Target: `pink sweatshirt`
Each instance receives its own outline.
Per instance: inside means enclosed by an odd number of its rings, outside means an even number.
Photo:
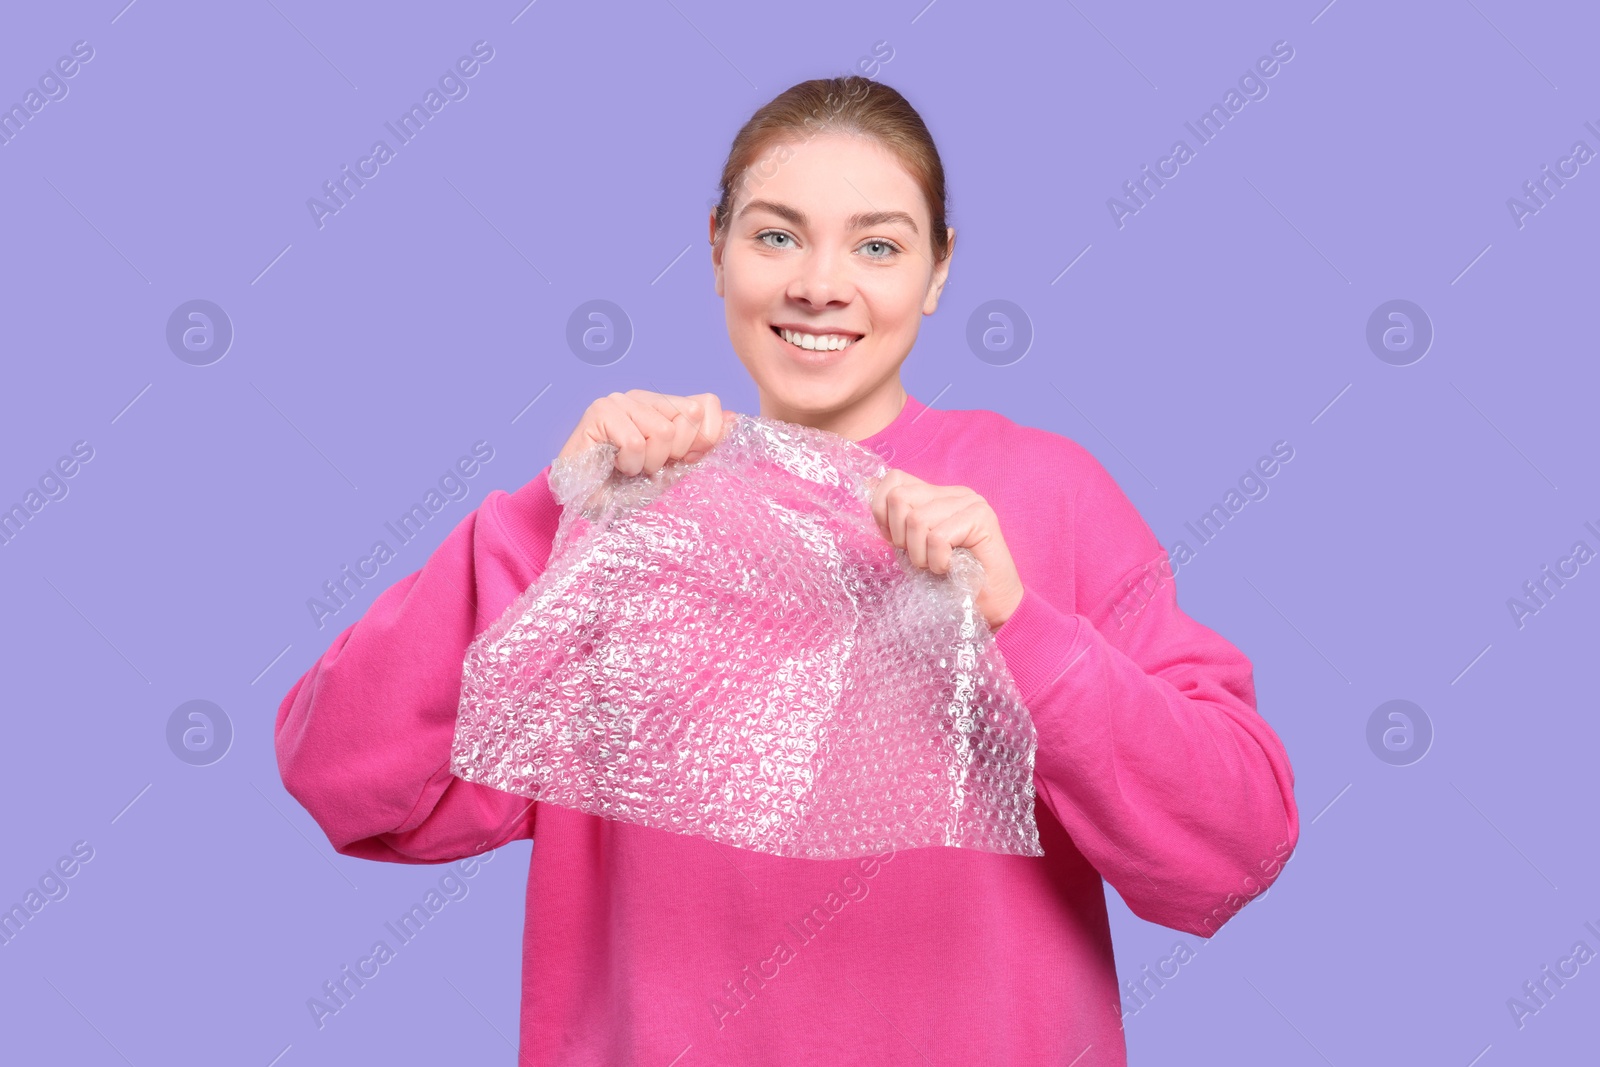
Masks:
[[[994,507],[1026,591],[1018,609],[994,636],[1037,727],[1036,812],[1044,857],[1018,857],[936,846],[841,862],[776,857],[547,805],[454,778],[448,770],[465,648],[543,571],[561,510],[548,489],[549,466],[513,494],[495,490],[451,532],[422,568],[386,589],[289,691],[276,717],[276,747],[283,781],[344,855],[404,863],[438,863],[470,857],[517,839],[534,839],[527,889],[519,1064],[528,1067],[868,1064],[1125,1065],[1125,1046],[1102,878],[1144,919],[1206,938],[1274,879],[1299,839],[1292,771],[1280,739],[1256,711],[1251,663],[1233,645],[1180,611],[1162,547],[1110,474],[1076,442],[984,410],[937,411],[911,397],[891,425],[860,443],[922,480],[973,488]]]

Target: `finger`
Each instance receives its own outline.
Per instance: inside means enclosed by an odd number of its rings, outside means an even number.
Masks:
[[[912,566],[919,569],[926,568],[927,550],[927,531],[921,519],[914,508],[907,511],[904,517],[903,535],[901,539],[901,543]]]
[[[910,513],[943,491],[942,487],[933,486],[902,473],[901,479],[885,496],[887,526],[891,541],[898,546],[908,548],[906,522]]]
[[[645,442],[644,437],[628,413],[624,394],[614,392],[595,401],[578,433],[583,435],[591,445],[608,442],[614,445],[617,450],[614,460],[614,467],[623,474],[637,473]]]
[[[605,410],[600,424],[605,438],[619,447],[615,462],[616,469],[627,475],[652,472],[663,464],[669,444],[662,440],[671,434],[671,419],[653,404],[636,396],[637,390],[627,394],[615,393],[606,399],[613,401]]]
[[[888,500],[890,492],[898,485],[905,483],[909,476],[905,472],[895,468],[889,468],[879,482],[874,491],[871,506],[874,517],[879,526],[887,532],[891,526],[888,515],[889,505]]]
[[[647,438],[643,467],[644,472],[653,473],[668,461],[682,456],[694,434],[694,427],[701,414],[700,403],[693,398],[642,390],[630,390],[628,395],[635,403],[636,418]]]
[[[964,504],[959,503],[945,518],[937,522],[930,528],[928,555],[930,573],[949,574],[954,549],[960,547],[974,548],[985,517],[985,506],[975,501],[971,501]]]
[[[669,420],[680,415],[686,415],[692,422],[701,416],[701,406],[698,398],[656,392],[648,390],[635,389],[628,392],[627,396],[641,405],[654,410]]]
[[[686,459],[692,460],[701,457],[719,442],[726,428],[727,421],[719,399],[714,393],[703,393],[691,398],[700,402],[702,415],[691,441],[686,450]]]
[[[672,433],[668,455],[672,460],[683,460],[693,451],[692,447],[700,434],[700,422],[698,417],[692,418],[685,412],[680,412],[671,419]]]
[[[699,394],[692,396],[681,396],[673,394],[648,393],[641,395],[641,400],[652,405],[659,412],[671,418],[672,434],[666,457],[673,460],[693,461],[710,449],[717,439],[707,435],[706,428],[708,421],[720,422],[720,405],[713,394]]]
[[[939,551],[939,530],[953,514],[960,512],[965,505],[961,498],[946,494],[930,497],[913,506],[906,516],[904,543],[907,553],[915,566],[931,569]],[[937,487],[928,487],[937,492]],[[943,548],[947,554],[949,546]]]

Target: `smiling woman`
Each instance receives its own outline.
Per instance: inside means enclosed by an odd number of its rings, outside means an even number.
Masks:
[[[922,119],[901,94],[887,86],[855,77],[801,82],[758,111],[738,134],[722,171],[722,198],[708,219],[717,294],[724,298],[729,339],[760,391],[763,415],[800,422],[859,438],[887,425],[904,403],[898,371],[916,339],[921,317],[935,313],[950,268],[955,234],[947,225],[944,169]]]
[[[447,537],[422,569],[388,588],[293,687],[279,707],[275,736],[282,779],[345,855],[402,863],[446,863],[534,837],[527,892],[519,1065],[935,1063],[1121,1065],[1127,1062],[1104,884],[1143,919],[1207,938],[1276,879],[1299,840],[1293,773],[1280,739],[1257,711],[1250,660],[1178,607],[1174,583],[1145,580],[1171,561],[1112,476],[1076,441],[984,410],[934,409],[908,393],[899,377],[924,317],[935,313],[953,261],[943,166],[924,122],[899,91],[852,76],[800,82],[757,111],[734,139],[708,225],[713,278],[734,352],[756,386],[762,416],[832,432],[892,463],[870,502],[879,533],[914,567],[945,575],[958,547],[975,556],[985,577],[968,618],[975,635],[998,648],[1038,737],[1032,772],[1040,855],[1010,855],[945,844],[879,856],[870,898],[850,910],[833,890],[860,862],[774,855],[500,791],[450,773],[467,650],[548,570],[562,514],[546,467],[514,493],[495,491]],[[713,393],[679,397],[633,389],[593,401],[556,460],[612,443],[616,470],[631,476],[701,459],[734,423]],[[655,623],[680,646],[695,629],[665,623],[687,600],[663,579]],[[795,915],[816,917],[803,957],[787,944]],[[784,711],[729,702],[710,714],[750,718]],[[595,699],[626,701],[631,691],[607,682]],[[1136,590],[1140,607],[1132,621],[1115,611]],[[712,732],[689,717],[685,745]],[[549,707],[510,709],[543,723]],[[705,649],[704,677],[724,667]]]

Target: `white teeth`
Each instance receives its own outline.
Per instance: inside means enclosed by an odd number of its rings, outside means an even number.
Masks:
[[[839,335],[817,335],[789,330],[780,328],[779,332],[786,341],[809,350],[824,350],[829,351],[843,349],[853,342],[855,338]]]

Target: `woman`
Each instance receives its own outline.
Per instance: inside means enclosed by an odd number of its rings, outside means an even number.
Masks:
[[[1043,858],[935,846],[840,862],[777,857],[549,806],[454,778],[448,771],[465,649],[543,572],[559,516],[545,469],[515,493],[492,492],[419,570],[386,590],[286,695],[276,722],[282,779],[345,855],[408,863],[443,863],[534,838],[527,894],[520,1065],[562,1064],[1124,1064],[1125,1050],[1102,878],[1143,918],[1205,938],[1274,880],[1299,837],[1292,772],[1280,740],[1255,711],[1251,664],[1235,647],[1179,610],[1163,549],[1108,473],[1077,443],[987,411],[933,410],[905,392],[898,373],[947,279],[953,250],[940,159],[920,117],[893,88],[854,77],[797,84],[756,113],[734,141],[709,229],[715,277],[733,347],[757,386],[762,415],[830,430],[876,451],[891,467],[872,504],[882,532],[918,566],[943,573],[956,546],[972,550],[987,575],[978,603],[1037,728],[1036,813]],[[615,466],[629,474],[696,459],[718,440],[726,421],[717,396],[677,397],[634,390],[594,401],[561,452],[565,457],[603,440],[619,445]]]

